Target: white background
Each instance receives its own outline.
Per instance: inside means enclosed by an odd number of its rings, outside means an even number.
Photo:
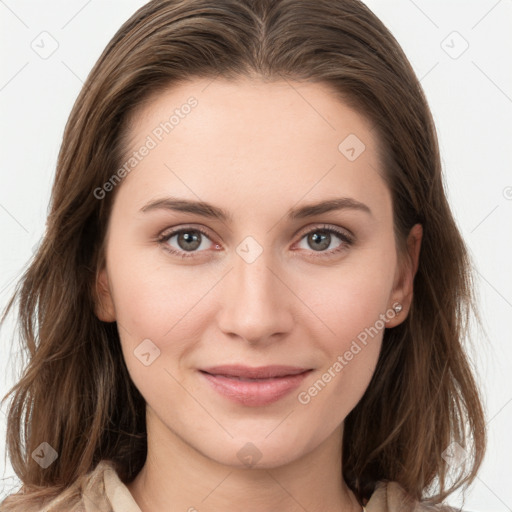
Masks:
[[[368,4],[390,29],[404,49],[421,81],[434,114],[440,140],[448,196],[458,223],[473,256],[477,272],[479,300],[487,336],[475,330],[475,361],[484,393],[489,432],[489,447],[483,467],[478,478],[467,494],[464,509],[468,511],[512,511],[512,442],[510,432],[512,424],[512,345],[509,323],[512,318],[512,274],[510,270],[512,250],[512,48],[512,0],[366,0]],[[0,70],[1,147],[0,184],[0,307],[4,306],[43,231],[55,165],[65,123],[82,83],[106,44],[125,20],[145,2],[141,0],[47,0],[43,2],[20,0],[0,0],[1,65]],[[16,349],[12,344],[13,323],[10,319],[0,334],[0,395],[4,395],[15,380]],[[0,438],[0,478],[6,479],[4,493],[15,485],[12,470],[4,455],[4,439]],[[58,47],[52,55],[43,60],[33,49],[41,40],[45,38],[45,48]],[[0,437],[5,433],[5,404],[0,416]],[[449,502],[459,504],[458,496],[453,496]]]

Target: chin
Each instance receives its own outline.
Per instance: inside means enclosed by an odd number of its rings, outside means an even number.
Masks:
[[[293,441],[294,436],[280,436],[273,439],[269,438],[265,439],[265,435],[256,435],[252,438],[246,435],[242,438],[237,438],[230,440],[227,444],[218,442],[216,450],[212,451],[212,444],[208,444],[207,449],[203,454],[221,464],[240,469],[269,469],[283,466],[288,464],[301,457],[307,450],[298,439]],[[287,438],[287,442],[283,443],[283,437]]]

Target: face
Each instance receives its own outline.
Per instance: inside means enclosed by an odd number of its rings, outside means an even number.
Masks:
[[[125,160],[132,166],[117,186],[106,239],[106,263],[98,275],[98,316],[104,321],[117,321],[124,357],[133,381],[147,402],[147,420],[214,461],[240,467],[248,456],[267,467],[287,463],[311,451],[342,430],[344,419],[364,394],[377,364],[384,327],[393,328],[406,316],[411,297],[412,270],[399,266],[393,231],[391,195],[383,179],[375,132],[369,122],[334,96],[324,84],[264,83],[247,80],[232,82],[219,80],[185,82],[152,99],[134,116],[130,128],[130,147]],[[404,307],[397,317],[391,307],[399,301]]]

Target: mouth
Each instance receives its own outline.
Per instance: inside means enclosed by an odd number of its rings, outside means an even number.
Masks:
[[[237,365],[225,365],[198,370],[204,379],[221,395],[239,404],[252,407],[268,405],[281,399],[299,386],[312,369],[278,365],[261,367],[249,367]]]

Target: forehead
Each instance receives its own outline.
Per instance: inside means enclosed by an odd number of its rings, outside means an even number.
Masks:
[[[373,141],[372,124],[366,118],[343,102],[341,95],[325,83],[297,82],[286,80],[267,82],[243,77],[235,81],[216,78],[188,80],[151,94],[132,115],[128,133],[132,142],[137,135],[150,133],[158,128],[159,124],[169,120],[174,137],[193,128],[198,138],[204,133],[212,136],[212,129],[224,131],[226,135],[232,135],[224,143],[234,143],[255,136],[254,145],[263,141],[267,147],[273,134],[279,133],[276,143],[282,142],[287,134],[299,141],[305,138],[312,140],[329,134],[342,140],[347,128],[370,145]],[[292,147],[294,140],[289,136],[285,142]],[[250,120],[240,132],[240,124]],[[195,107],[187,106],[193,102]],[[166,136],[171,132],[164,130]]]
[[[150,147],[138,161],[124,181],[136,196],[156,195],[158,188],[203,198],[238,201],[240,206],[256,206],[262,195],[269,201],[287,197],[292,200],[325,198],[325,193],[358,196],[359,201],[373,196],[373,200],[387,199],[378,152],[378,143],[370,121],[347,105],[326,84],[285,81],[269,82],[247,79],[232,81],[217,79],[197,79],[173,86],[152,96],[132,116],[128,132],[129,145],[125,160],[145,146]]]

